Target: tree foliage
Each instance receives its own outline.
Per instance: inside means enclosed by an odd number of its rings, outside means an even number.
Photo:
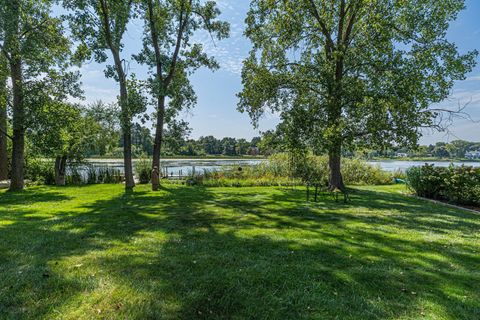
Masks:
[[[248,112],[255,124],[267,109],[280,113],[291,147],[304,147],[309,145],[329,153],[331,161],[331,183],[335,187],[343,187],[340,172],[340,156],[342,148],[354,149],[359,146],[415,145],[421,135],[420,128],[433,126],[438,113],[431,109],[432,104],[440,102],[450,94],[454,81],[464,79],[466,73],[472,70],[477,52],[460,55],[455,45],[445,38],[449,24],[464,7],[464,0],[439,1],[435,0],[405,1],[401,0],[287,0],[283,1],[253,0],[248,14],[246,35],[253,43],[253,51],[245,61],[242,75],[244,88],[240,94],[239,111]]]
[[[48,101],[65,99],[69,96],[78,97],[82,94],[78,84],[79,73],[70,70],[72,51],[72,43],[65,35],[65,30],[62,19],[51,14],[53,1],[47,0],[1,0],[0,5],[0,51],[8,62],[8,70],[12,86],[11,95],[7,100],[12,110],[13,143],[12,160],[12,180],[10,188],[14,190],[22,189],[24,185],[25,132],[31,123],[31,113]]]

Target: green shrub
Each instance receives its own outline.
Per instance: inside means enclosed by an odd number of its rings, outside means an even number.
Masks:
[[[55,179],[54,162],[48,160],[38,159],[30,159],[26,166],[25,175],[25,179],[35,183],[50,185],[55,185]]]
[[[135,163],[135,171],[140,184],[146,184],[150,183],[151,179],[152,171],[152,162],[148,159],[145,157],[143,157]]]
[[[480,168],[476,168],[464,166],[457,167],[453,166],[447,167],[437,167],[427,164],[422,167],[413,167],[407,170],[407,185],[419,196],[439,200],[447,201],[453,203],[465,205],[480,205]]]
[[[391,184],[393,180],[393,176],[392,173],[387,172],[381,169],[380,165],[372,165],[362,160],[358,159],[344,159],[342,163],[342,173],[345,184],[350,185],[382,185]]]

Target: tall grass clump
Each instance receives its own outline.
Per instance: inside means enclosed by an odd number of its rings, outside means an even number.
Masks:
[[[79,165],[73,164],[67,168],[66,180],[66,184],[69,185],[78,185],[85,184],[85,180],[83,175],[82,174],[82,170]]]
[[[69,168],[67,176],[67,184],[77,185],[86,184],[114,184],[121,183],[123,179],[121,172],[119,169],[112,168],[107,166],[99,167],[91,165],[83,165],[79,166],[73,166]]]
[[[241,167],[229,166],[231,167],[225,167],[220,170],[207,171],[203,174],[202,179],[196,179],[198,183],[209,186],[287,186],[302,185],[308,183],[317,183],[321,185],[326,185],[328,181],[329,170],[328,165],[328,157],[310,155],[296,156],[286,153],[282,153],[271,156],[268,160],[257,165]],[[372,165],[362,160],[356,159],[343,159],[342,166],[342,172],[344,180],[347,185],[382,185],[392,183],[394,176],[399,175],[399,173],[392,174],[384,171],[378,166]]]

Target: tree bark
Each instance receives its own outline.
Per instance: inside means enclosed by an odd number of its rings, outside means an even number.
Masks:
[[[55,184],[58,186],[65,186],[66,184],[66,167],[67,157],[65,156],[57,156],[55,162]]]
[[[130,116],[127,88],[126,78],[120,58],[118,53],[114,53],[114,58],[117,71],[119,77],[120,91],[121,117],[123,135],[124,149],[124,160],[125,182],[125,187],[127,191],[131,191],[135,187],[135,183],[133,175],[132,156],[132,139],[131,134],[132,126]]]
[[[164,123],[165,111],[165,97],[161,96],[158,100],[157,111],[156,129],[154,141],[153,158],[152,169],[155,168],[160,169],[160,164],[161,152],[163,140]]]
[[[127,83],[125,71],[123,67],[121,58],[120,57],[120,49],[117,44],[114,44],[111,32],[111,22],[108,7],[105,1],[100,1],[101,8],[102,22],[105,34],[106,41],[113,56],[116,70],[119,81],[120,91],[121,123],[123,135],[124,149],[124,163],[125,185],[126,191],[130,191],[135,187],[135,183],[133,175],[132,156],[132,139],[131,134],[132,128],[128,97]]]
[[[154,12],[154,5],[152,0],[148,0],[148,17],[150,28],[150,33],[155,54],[155,59],[156,73],[155,75],[157,83],[157,113],[156,130],[154,139],[154,143],[152,167],[152,171],[156,170],[160,173],[160,162],[163,139],[163,135],[165,116],[165,96],[161,92],[161,88],[164,84],[163,75],[162,60],[158,38],[158,32]],[[160,179],[157,183],[152,177],[152,189],[157,190],[160,184]]]
[[[166,101],[165,91],[170,85],[174,77],[177,62],[182,42],[183,33],[188,20],[188,14],[184,12],[184,6],[183,2],[179,20],[179,27],[170,69],[164,79],[163,73],[162,58],[160,46],[158,39],[158,27],[156,23],[154,12],[154,2],[150,0],[147,2],[148,6],[148,19],[150,27],[150,34],[155,55],[155,60],[157,88],[156,96],[157,98],[157,116],[156,131],[154,141],[154,145],[152,167],[152,171],[156,168],[160,171],[160,162],[163,139],[163,135],[165,119],[165,99]],[[155,187],[152,180],[152,188],[156,188]]]
[[[6,87],[7,83],[6,70],[6,63],[3,63],[3,61],[0,61],[0,68],[3,70],[0,70],[0,181],[8,179],[8,162],[7,139],[7,92]],[[0,60],[2,60],[1,56]]]
[[[10,191],[16,191],[24,189],[24,151],[25,117],[25,113],[23,101],[23,85],[22,62],[19,38],[20,14],[20,4],[18,0],[12,0],[7,7],[9,15],[11,16],[10,22],[5,30],[5,40],[4,44],[9,54],[10,78],[11,76],[13,97],[12,106],[13,118],[12,157],[11,178]]]
[[[329,152],[329,170],[330,168],[329,177],[329,187],[331,191],[337,189],[341,190],[345,190],[345,186],[343,181],[343,177],[341,171],[341,146],[334,146]]]
[[[12,82],[13,100],[13,117],[12,162],[10,191],[16,191],[24,189],[24,166],[25,158],[24,160],[25,130],[24,126],[25,118],[25,112],[23,102],[23,85],[22,66],[22,62],[19,56],[11,59],[10,65]]]

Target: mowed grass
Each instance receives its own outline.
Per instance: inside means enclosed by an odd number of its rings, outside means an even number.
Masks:
[[[133,194],[124,195],[122,185],[105,185],[61,188],[35,187],[21,193],[0,192],[0,318],[5,319],[381,319],[480,319],[480,215],[452,209],[403,196],[404,187],[368,187],[356,189],[349,204],[336,203],[327,195],[322,195],[317,203],[306,203],[304,189],[278,188],[202,188],[166,184],[161,192],[153,193],[145,186],[138,186]]]

